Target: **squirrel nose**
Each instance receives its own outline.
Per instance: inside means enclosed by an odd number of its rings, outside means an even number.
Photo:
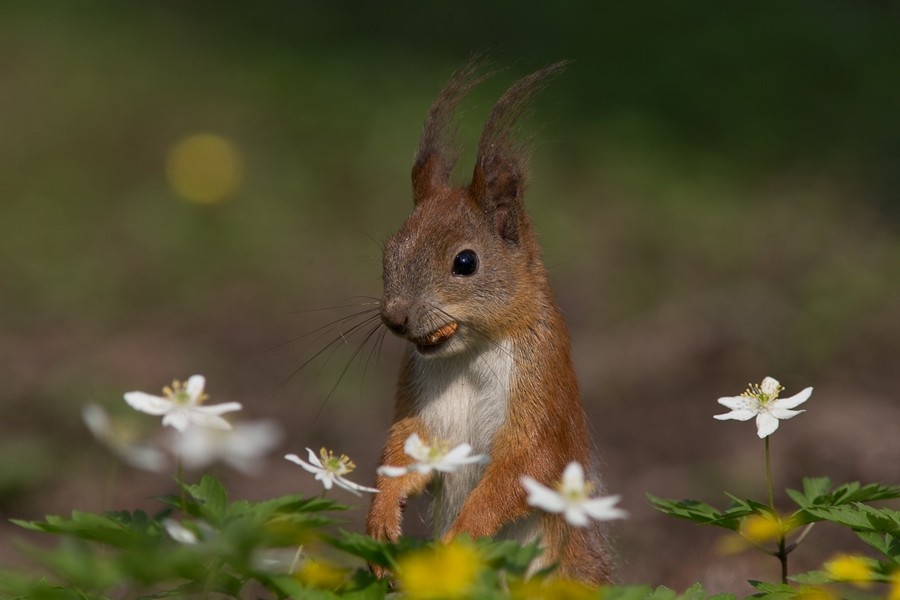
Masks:
[[[407,307],[403,302],[396,300],[392,300],[384,303],[381,313],[382,322],[395,334],[401,336],[405,335],[408,329],[409,318]]]

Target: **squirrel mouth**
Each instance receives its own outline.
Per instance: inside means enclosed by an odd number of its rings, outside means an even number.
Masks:
[[[450,322],[424,336],[410,339],[420,353],[425,354],[435,351],[452,337],[458,329],[458,323],[454,322]]]

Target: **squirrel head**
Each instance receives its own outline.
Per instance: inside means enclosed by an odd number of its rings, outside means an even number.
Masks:
[[[478,74],[478,64],[472,61],[449,80],[431,107],[424,125],[412,174],[414,209],[399,231],[386,242],[383,259],[382,321],[393,332],[411,342],[422,356],[454,355],[483,344],[495,344],[535,318],[547,288],[545,273],[524,204],[527,154],[523,144],[513,139],[514,125],[548,77],[562,69],[565,63],[557,63],[525,77],[509,88],[492,109],[481,136],[471,182],[465,187],[455,187],[449,182],[458,154],[449,131],[455,110],[468,92],[487,76]]]

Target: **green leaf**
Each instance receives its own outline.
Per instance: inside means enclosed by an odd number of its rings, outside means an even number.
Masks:
[[[224,518],[228,506],[227,497],[227,492],[218,479],[210,475],[204,475],[199,484],[182,484],[185,491],[199,504],[200,516],[214,524],[220,524]]]
[[[862,485],[858,482],[851,482],[840,486],[829,492],[831,481],[827,477],[805,478],[803,482],[803,492],[790,489],[786,490],[788,494],[801,509],[816,507],[841,506],[856,503],[861,503],[900,498],[900,486],[890,486],[878,483]]]
[[[798,588],[785,584],[768,583],[759,581],[751,580],[749,583],[760,592],[752,596],[758,598],[769,600],[790,600],[801,594],[802,588]]]
[[[79,511],[73,511],[70,518],[52,515],[46,516],[44,522],[32,521],[12,520],[14,524],[31,530],[57,534],[70,535],[79,539],[99,542],[122,548],[132,546],[148,536],[153,536],[157,534],[149,528],[149,523],[140,519],[136,520],[128,513],[108,513],[104,515]]]
[[[816,499],[827,493],[831,486],[831,480],[827,477],[819,477],[815,478],[803,478],[803,492],[792,489],[787,489],[786,493],[793,499],[796,504],[802,508],[812,505]]]
[[[325,538],[332,546],[370,563],[389,568],[393,566],[397,556],[422,547],[426,545],[426,541],[409,538],[402,538],[396,543],[376,540],[368,536],[341,530],[339,538],[331,537]]]
[[[746,500],[737,500],[724,512],[702,502],[688,499],[684,500],[673,500],[660,498],[647,493],[648,499],[655,508],[669,515],[689,520],[700,524],[713,525],[736,531],[739,527],[741,519],[751,514],[771,511],[764,505]]]
[[[543,552],[539,542],[523,545],[511,540],[495,541],[488,538],[480,538],[476,543],[482,556],[493,568],[500,569],[516,575],[524,576],[533,561]]]
[[[648,597],[648,600],[674,600],[678,597],[675,591],[665,586],[661,585],[654,589]]]

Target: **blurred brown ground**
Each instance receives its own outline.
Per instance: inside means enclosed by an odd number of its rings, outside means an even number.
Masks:
[[[157,507],[154,497],[173,491],[172,478],[121,469],[90,437],[80,419],[81,405],[94,401],[124,415],[123,391],[156,391],[173,379],[203,372],[213,401],[242,401],[246,418],[276,418],[288,436],[263,473],[253,478],[217,468],[233,496],[260,499],[288,493],[317,493],[315,484],[280,455],[325,445],[353,457],[360,482],[371,477],[389,419],[400,343],[388,338],[378,353],[369,343],[346,374],[359,334],[295,373],[299,366],[353,325],[351,320],[301,339],[381,293],[379,243],[401,222],[410,206],[408,171],[423,115],[438,86],[473,49],[488,46],[506,15],[488,11],[459,39],[410,8],[407,21],[331,6],[244,14],[238,4],[222,3],[220,12],[166,3],[131,11],[102,3],[5,6],[0,54],[0,367],[0,563],[24,562],[13,546],[23,533],[7,521],[85,509]],[[461,136],[472,146],[487,106],[514,77],[565,55],[576,62],[539,102],[529,204],[560,304],[567,317],[585,402],[605,465],[607,490],[621,495],[632,517],[614,527],[623,582],[661,584],[681,589],[699,581],[711,591],[750,592],[745,580],[777,578],[774,558],[719,553],[724,535],[655,513],[643,496],[690,497],[725,506],[725,495],[764,498],[763,446],[750,423],[713,421],[718,396],[734,395],[771,374],[791,393],[815,386],[805,414],[783,423],[772,439],[776,488],[799,487],[803,476],[830,476],[834,481],[899,482],[900,245],[896,175],[898,99],[884,76],[897,40],[888,26],[897,10],[866,5],[845,14],[836,8],[698,18],[685,7],[673,31],[665,16],[624,8],[578,20],[522,11],[520,27],[503,29],[512,68],[477,93],[466,112]],[[166,179],[166,157],[179,139],[209,131],[235,143],[243,162],[241,186],[220,203],[198,206],[179,197]],[[857,541],[822,525],[792,557],[792,571],[817,567],[838,549],[859,548]],[[349,514],[347,528],[360,531],[365,502],[339,497],[362,508]]]

